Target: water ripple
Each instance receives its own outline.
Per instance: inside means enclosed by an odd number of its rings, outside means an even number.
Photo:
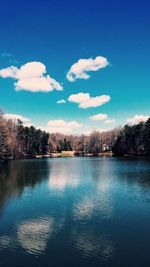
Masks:
[[[2,250],[6,249],[10,246],[11,240],[11,238],[9,236],[5,235],[1,236],[0,237],[0,250]]]
[[[77,250],[81,253],[82,257],[87,258],[95,257],[99,258],[104,261],[109,261],[109,260],[113,255],[115,250],[113,242],[107,237],[106,236],[102,234],[98,235],[96,233],[87,231],[85,230],[81,230],[83,231],[74,231],[72,234],[72,244],[75,250]]]

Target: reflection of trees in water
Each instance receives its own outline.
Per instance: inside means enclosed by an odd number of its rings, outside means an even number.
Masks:
[[[126,182],[129,185],[134,185],[139,186],[141,190],[146,190],[144,189],[150,190],[150,160],[148,159],[141,158],[137,159],[131,158],[118,158],[116,159],[118,160],[114,159],[114,165],[112,169],[112,178],[115,177],[115,179]]]
[[[140,158],[128,158],[123,157],[121,158],[117,158],[113,157],[115,158],[105,158],[93,159],[88,162],[88,170],[93,182],[94,182],[98,185],[100,181],[104,183],[106,187],[108,184],[112,184],[117,181],[121,182],[125,182],[129,185],[133,184],[138,186],[142,189],[145,189],[150,190],[150,159]]]
[[[24,190],[25,187],[33,187],[38,183],[39,183],[44,179],[46,179],[49,173],[49,167],[46,160],[23,160],[21,161],[13,161],[7,164],[1,165],[0,172],[0,209],[2,208],[5,203],[10,197],[17,196],[21,195]]]

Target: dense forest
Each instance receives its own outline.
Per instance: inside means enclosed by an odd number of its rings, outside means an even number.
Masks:
[[[130,155],[141,155],[150,156],[150,118],[145,122],[140,122],[139,124],[133,125],[125,125],[123,128],[112,146],[112,150],[114,154],[119,156]]]
[[[47,153],[48,149],[48,142],[49,134],[34,127],[33,126],[29,127],[25,127],[22,122],[23,121],[17,120],[19,121],[15,122],[11,120],[7,120],[4,118],[2,112],[0,115],[0,161],[4,161],[8,159],[31,158],[35,156],[36,155],[44,155]]]
[[[43,131],[32,126],[28,127],[23,125],[22,121],[18,120],[17,122],[10,120],[6,120],[1,111],[0,116],[0,162],[6,161],[10,159],[15,159],[32,158],[40,156],[47,157],[52,155],[52,153],[60,153],[63,151],[75,151],[75,155],[99,155],[102,151],[103,153],[112,151],[114,155],[120,156],[129,155],[141,155],[150,156],[150,117],[146,123],[142,122],[138,124],[134,125],[127,125],[122,128],[115,129],[110,131],[99,133],[101,132],[94,131],[89,135],[66,135],[58,133],[52,133],[50,134]]]

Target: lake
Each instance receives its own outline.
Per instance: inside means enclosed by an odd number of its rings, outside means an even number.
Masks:
[[[36,266],[45,267],[95,267],[99,266],[130,267],[150,267],[150,161],[143,159],[113,158],[56,158],[58,159],[36,160],[27,160],[13,161],[4,165],[0,165],[0,267],[32,267]]]

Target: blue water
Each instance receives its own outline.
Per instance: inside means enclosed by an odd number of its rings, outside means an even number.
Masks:
[[[63,159],[33,160],[14,161],[4,165],[0,165],[0,267],[32,267],[36,266],[45,267],[95,267],[103,266],[126,267],[150,267],[150,161],[142,159],[96,158],[65,158]]]

